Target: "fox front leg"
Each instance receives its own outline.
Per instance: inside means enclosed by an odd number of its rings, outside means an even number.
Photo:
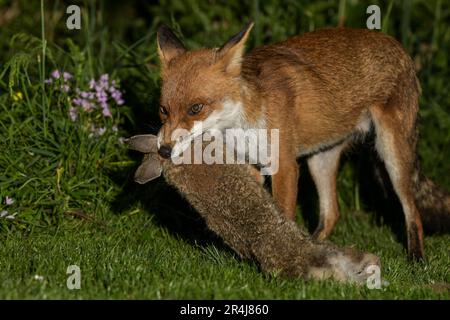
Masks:
[[[295,157],[283,158],[280,151],[280,166],[278,171],[272,178],[272,194],[275,200],[282,209],[285,216],[291,220],[295,220],[296,212],[296,207],[298,187],[299,167]]]

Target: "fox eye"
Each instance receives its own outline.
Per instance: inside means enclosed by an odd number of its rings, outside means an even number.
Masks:
[[[202,111],[204,105],[202,104],[195,104],[191,106],[188,112],[189,115],[195,115],[199,113],[201,111]]]
[[[167,109],[165,108],[167,107],[161,106],[159,108],[160,113],[164,115],[167,115],[168,113]]]

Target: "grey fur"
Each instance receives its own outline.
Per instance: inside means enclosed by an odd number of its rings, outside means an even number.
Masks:
[[[342,249],[328,242],[318,242],[312,239],[308,233],[282,215],[272,197],[255,178],[250,165],[220,164],[186,164],[176,165],[170,160],[163,160],[155,156],[147,154],[144,162],[140,167],[149,165],[153,168],[161,166],[163,175],[167,182],[178,190],[205,220],[209,228],[217,234],[243,258],[254,259],[260,264],[262,270],[269,273],[276,272],[289,277],[298,277],[320,279],[332,278],[341,281],[364,283],[369,275],[366,270],[369,265],[381,265],[377,256],[348,248]],[[140,151],[149,149],[143,146],[136,148],[134,144],[134,149]],[[148,143],[152,144],[156,140],[148,138]],[[151,163],[150,159],[158,163]]]

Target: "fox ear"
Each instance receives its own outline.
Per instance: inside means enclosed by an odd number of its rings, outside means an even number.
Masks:
[[[250,32],[254,24],[253,22],[250,22],[239,32],[230,38],[218,51],[218,59],[224,66],[225,72],[235,75],[239,75],[241,70],[241,66],[245,45],[248,38]]]
[[[181,41],[179,40],[171,29],[165,25],[160,25],[157,30],[157,41],[158,53],[161,61],[163,65],[169,64],[172,59],[182,54],[187,51]]]

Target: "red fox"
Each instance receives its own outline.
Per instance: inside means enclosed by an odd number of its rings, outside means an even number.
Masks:
[[[250,23],[219,48],[189,51],[168,27],[160,26],[157,32],[158,51],[161,62],[162,83],[159,113],[163,124],[158,136],[158,147],[160,156],[168,158],[180,142],[171,140],[173,131],[181,128],[189,131],[189,138],[201,135],[208,130],[234,128],[262,128],[279,130],[279,171],[272,176],[272,195],[287,217],[293,220],[295,216],[299,171],[297,160],[300,156],[306,156],[309,169],[318,191],[320,208],[319,224],[314,234],[320,241],[330,234],[339,216],[336,188],[336,177],[341,154],[357,137],[375,131],[376,150],[384,162],[394,189],[400,200],[406,220],[408,255],[414,259],[424,259],[422,219],[426,228],[442,231],[450,230],[450,195],[438,187],[420,173],[416,153],[417,132],[416,127],[420,89],[413,62],[397,41],[389,36],[375,31],[343,28],[324,29],[299,35],[279,43],[258,47],[244,56],[245,45],[254,24]],[[201,131],[193,123],[197,121],[202,122]]]

